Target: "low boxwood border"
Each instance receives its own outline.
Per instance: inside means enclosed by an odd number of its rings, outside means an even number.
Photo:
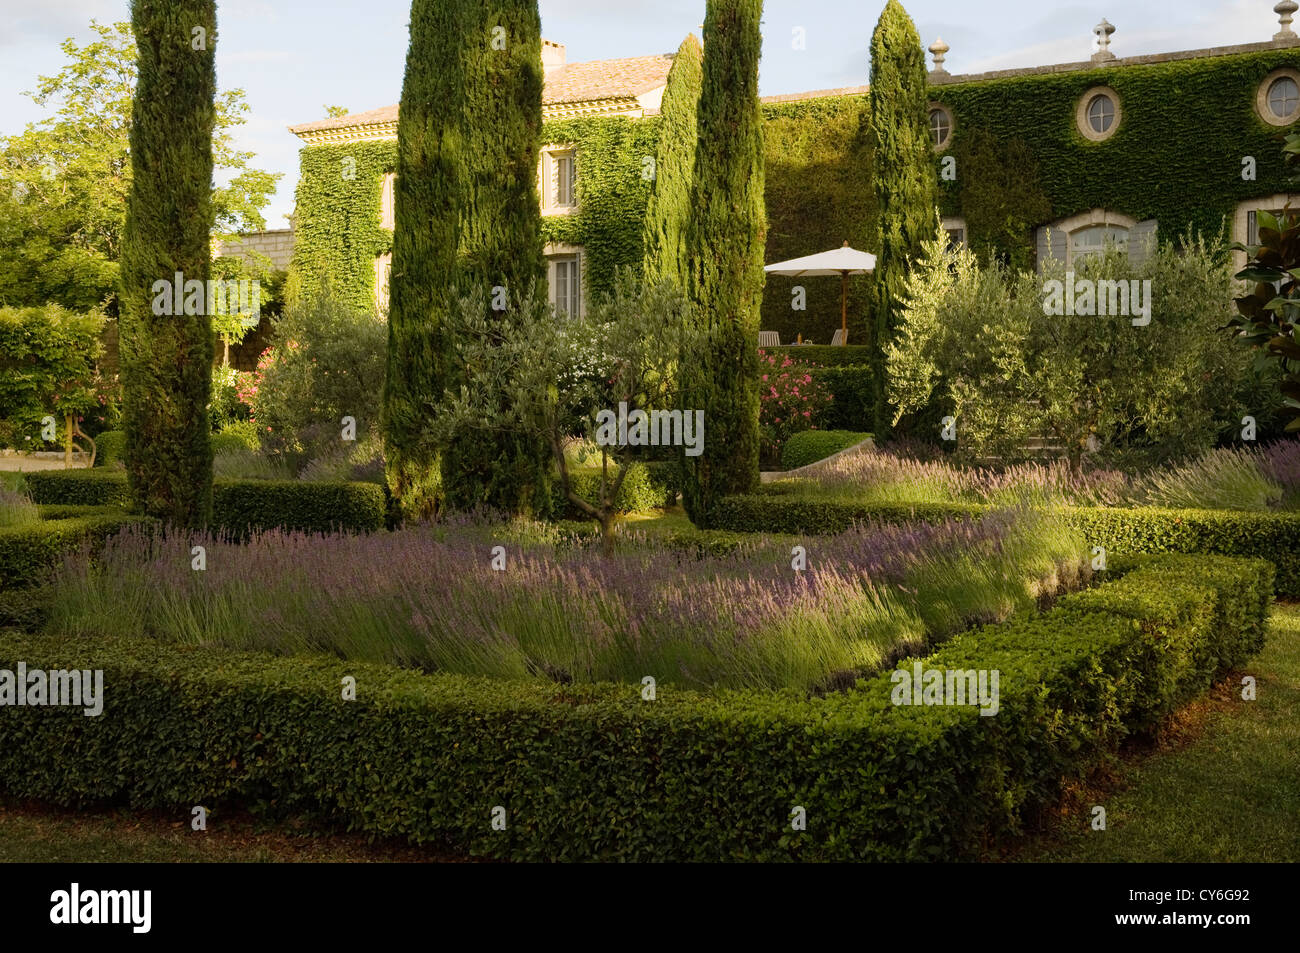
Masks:
[[[1081,531],[1091,545],[1104,547],[1108,554],[1198,553],[1268,559],[1277,567],[1277,594],[1300,599],[1300,513],[1282,512],[1262,513],[1213,510],[1101,507],[1061,507],[1058,511],[1071,526]],[[958,503],[876,504],[812,500],[792,495],[775,483],[767,492],[726,497],[717,504],[711,528],[734,531],[797,534],[831,534],[841,532],[862,521],[904,522],[909,521],[941,522],[953,518],[974,518],[993,508],[989,505]]]
[[[384,488],[376,484],[360,483],[219,479],[213,482],[213,525],[222,531],[245,533],[278,528],[308,532],[350,531],[355,532],[374,531],[385,527],[386,499]],[[130,499],[125,473],[96,470],[39,471],[27,475],[28,491],[36,504],[104,507],[129,505]]]
[[[1273,579],[1269,562],[1167,555],[1142,561],[1119,580],[1065,599],[1048,613],[964,632],[924,662],[927,668],[986,668],[1000,671],[999,714],[982,718],[974,707],[894,706],[890,673],[860,681],[855,689],[812,699],[791,693],[724,692],[708,697],[660,684],[655,701],[642,700],[640,685],[555,685],[436,675],[321,657],[289,658],[160,645],[145,640],[89,642],[11,632],[0,634],[0,667],[103,669],[104,713],[86,718],[80,709],[27,706],[0,711],[0,790],[69,806],[109,802],[178,812],[203,804],[217,825],[225,808],[308,814],[380,836],[397,835],[474,854],[519,860],[924,860],[976,857],[992,837],[1019,831],[1026,815],[1057,797],[1061,780],[1093,770],[1131,732],[1143,730],[1261,647]],[[341,681],[356,678],[356,701],[341,700]],[[806,810],[807,830],[791,830],[793,808]],[[491,826],[497,807],[504,809],[505,830]]]

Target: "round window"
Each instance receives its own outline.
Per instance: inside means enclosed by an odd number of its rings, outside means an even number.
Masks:
[[[1106,95],[1098,95],[1093,97],[1088,106],[1088,120],[1090,128],[1096,133],[1100,135],[1107,133],[1113,124],[1115,112],[1113,103]]]
[[[1268,90],[1267,100],[1270,111],[1280,120],[1286,120],[1292,118],[1300,107],[1300,88],[1297,84],[1296,80],[1289,76],[1283,76],[1273,81]]]
[[[1122,119],[1122,111],[1118,95],[1111,87],[1101,86],[1088,90],[1078,102],[1076,113],[1076,124],[1081,134],[1090,141],[1099,142],[1110,138],[1119,127]]]

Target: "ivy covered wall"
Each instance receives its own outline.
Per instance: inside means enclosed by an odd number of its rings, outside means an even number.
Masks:
[[[1293,49],[932,86],[929,97],[948,106],[955,116],[952,143],[943,154],[957,158],[957,181],[941,183],[941,211],[966,218],[970,243],[1027,267],[1034,260],[1032,227],[1101,206],[1141,220],[1158,219],[1161,239],[1172,239],[1190,227],[1212,233],[1247,199],[1300,188],[1286,179],[1277,137],[1282,130],[1264,123],[1254,111],[1258,86],[1271,70],[1300,63],[1300,50]],[[865,131],[867,97],[854,95],[764,105],[769,262],[828,250],[847,240],[858,249],[877,251],[876,210],[871,185],[872,159]],[[543,143],[576,145],[578,209],[574,215],[543,217],[543,240],[585,246],[588,294],[607,291],[617,267],[639,263],[642,219],[649,191],[642,158],[654,155],[659,119],[590,118],[545,122]],[[381,177],[394,166],[395,142],[304,147],[297,213],[293,282],[329,274],[340,293],[366,307],[373,300],[374,258],[390,250],[391,234],[379,226]],[[778,331],[784,344],[799,334],[825,345],[839,322],[839,281],[834,278],[791,279],[769,276],[764,296],[762,328]],[[1090,142],[1079,133],[1074,119],[1079,97],[1098,84],[1115,89],[1122,104],[1121,126],[1107,142]],[[869,277],[850,279],[849,341],[867,343]],[[1241,159],[1256,157],[1256,181],[1243,181]],[[806,311],[792,309],[795,285],[805,288]],[[345,157],[356,160],[355,180],[341,177]]]

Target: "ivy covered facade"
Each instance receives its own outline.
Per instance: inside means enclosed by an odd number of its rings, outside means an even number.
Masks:
[[[1300,203],[1300,184],[1288,179],[1278,139],[1300,122],[1300,38],[1284,27],[1272,40],[1241,46],[1117,59],[1103,47],[1086,61],[986,74],[951,75],[942,68],[946,47],[937,42],[927,92],[941,215],[953,238],[1024,267],[1051,257],[1072,261],[1110,240],[1128,241],[1131,254],[1142,254],[1152,240],[1175,240],[1190,230],[1248,242],[1254,210]],[[548,67],[539,186],[542,198],[542,236],[553,300],[570,309],[608,288],[619,266],[638,266],[659,126],[658,101],[672,56]],[[844,243],[872,252],[880,250],[866,86],[764,98],[766,260],[775,261],[820,252]],[[396,166],[396,107],[293,127],[302,139],[291,288],[327,280],[337,293],[363,306],[383,305],[392,245],[392,175]],[[839,282],[769,276],[764,291],[761,329],[825,344],[839,323]],[[850,279],[849,340],[867,341],[871,319],[868,277]],[[591,80],[603,70],[624,88],[599,88],[584,102],[581,83],[555,101],[569,71]],[[544,42],[543,64],[556,45]]]

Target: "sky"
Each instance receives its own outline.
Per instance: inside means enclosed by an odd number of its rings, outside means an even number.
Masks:
[[[217,70],[220,89],[243,88],[250,107],[246,124],[235,131],[236,146],[257,153],[253,166],[284,174],[266,215],[268,228],[285,228],[292,209],[301,142],[285,127],[325,117],[327,103],[359,112],[398,102],[407,44],[409,0],[218,0]],[[1269,40],[1279,27],[1272,0],[1181,0],[1177,3],[1079,3],[1068,0],[903,0],[926,48],[940,36],[950,48],[945,66],[953,74],[1081,61],[1096,49],[1091,30],[1104,17],[1117,27],[1109,49],[1119,57]],[[870,37],[884,0],[767,0],[764,7],[760,94],[769,95],[867,84]],[[87,42],[91,19],[107,23],[129,20],[128,0],[0,0],[0,136],[15,134],[47,114],[22,93],[34,89],[38,76],[56,73],[64,63],[60,43],[68,37]],[[568,62],[673,52],[688,32],[700,33],[705,0],[539,0],[544,38],[566,45]],[[801,31],[804,49],[795,49],[796,30]]]

